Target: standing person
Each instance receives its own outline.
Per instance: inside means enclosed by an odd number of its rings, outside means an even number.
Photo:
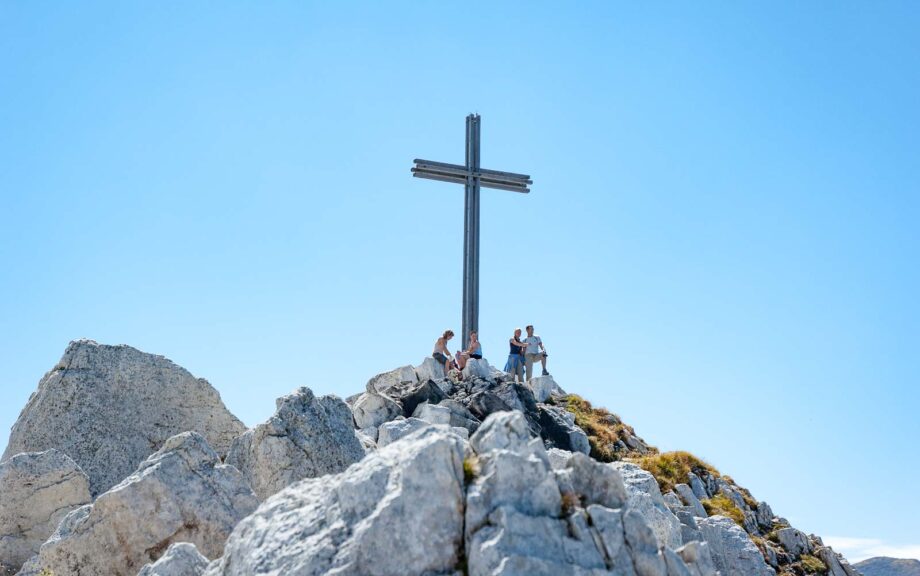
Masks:
[[[463,351],[458,351],[457,356],[458,365],[461,370],[463,370],[469,358],[478,359],[482,359],[482,347],[478,340],[478,331],[470,331],[470,341],[468,349]]]
[[[526,326],[527,336],[524,340],[526,344],[525,358],[526,374],[526,381],[531,380],[532,376],[534,362],[539,361],[542,363],[542,376],[548,376],[549,374],[546,368],[547,358],[548,355],[540,337],[534,334],[534,329],[533,325]]]
[[[524,375],[523,371],[525,343],[520,341],[521,332],[521,328],[516,328],[513,336],[509,341],[509,355],[504,370],[508,374],[512,375],[516,382],[519,376],[521,381],[524,382]]]
[[[455,334],[450,330],[446,330],[440,338],[436,341],[432,355],[434,359],[444,366],[445,376],[450,372],[450,362],[452,358],[451,354],[447,347],[447,343]]]

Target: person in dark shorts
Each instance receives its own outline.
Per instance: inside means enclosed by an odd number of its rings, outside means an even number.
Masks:
[[[444,367],[445,375],[449,373],[451,366],[452,356],[447,347],[447,342],[454,337],[454,333],[450,330],[446,330],[441,337],[437,339],[434,349],[431,356]]]
[[[457,358],[459,368],[463,370],[469,358],[478,359],[482,359],[482,348],[480,343],[478,340],[478,331],[470,331],[470,341],[468,349],[464,351],[458,351],[456,358]]]

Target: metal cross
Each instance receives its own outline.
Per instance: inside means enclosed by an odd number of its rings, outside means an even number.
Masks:
[[[480,187],[499,189],[529,194],[529,185],[533,183],[528,175],[490,170],[480,168],[480,115],[471,113],[466,119],[466,165],[458,165],[415,159],[415,165],[411,170],[413,176],[465,185],[464,254],[462,336],[462,345],[465,350],[468,346],[470,332],[478,330],[479,292],[479,255]]]

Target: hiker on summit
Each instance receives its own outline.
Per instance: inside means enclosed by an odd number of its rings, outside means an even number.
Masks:
[[[458,351],[457,356],[456,356],[459,369],[463,370],[467,362],[470,358],[477,359],[482,359],[482,349],[481,344],[478,340],[478,332],[474,330],[470,332],[470,336],[469,347],[463,351]]]
[[[547,359],[548,355],[540,337],[534,334],[534,329],[533,325],[526,326],[527,336],[523,342],[526,343],[525,359],[526,375],[526,380],[530,381],[532,377],[534,362],[539,361],[542,363],[542,375],[548,377],[549,373],[546,368]]]
[[[452,356],[447,347],[447,343],[455,334],[450,330],[446,330],[441,337],[437,339],[431,356],[444,367],[445,375],[446,375],[450,372]]]
[[[522,332],[520,328],[516,328],[513,336],[509,341],[510,349],[508,359],[504,368],[505,372],[513,376],[516,382],[519,376],[523,384],[524,380],[524,375],[523,371],[525,343],[520,341],[520,337]]]

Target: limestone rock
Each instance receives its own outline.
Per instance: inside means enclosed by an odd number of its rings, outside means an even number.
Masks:
[[[705,542],[692,541],[677,549],[676,552],[684,561],[688,568],[692,576],[717,576],[718,573],[712,560],[709,547]]]
[[[355,433],[351,411],[341,399],[332,395],[317,397],[307,387],[301,387],[293,393],[278,399],[276,403],[277,411],[268,421],[245,433],[234,442],[226,461],[239,469],[260,499],[264,499],[296,481],[340,472],[365,456],[365,450]]]
[[[682,544],[681,527],[680,521],[666,506],[657,482],[651,474],[634,464],[623,462],[614,462],[609,464],[620,473],[625,484],[629,497],[629,506],[635,509],[643,515],[652,528],[661,545],[676,549]]]
[[[454,571],[460,558],[463,517],[463,442],[440,427],[429,426],[399,442],[382,448],[338,475],[302,481],[283,490],[263,503],[257,511],[239,524],[228,540],[223,558],[208,570],[208,576],[245,576],[264,574],[315,576],[323,574],[350,575],[371,575],[446,574]]]
[[[575,495],[583,502],[599,504],[607,508],[615,509],[625,506],[628,500],[628,494],[620,474],[612,467],[596,461],[583,453],[574,453],[567,461],[564,468],[556,471],[557,482],[562,492]]]
[[[422,382],[426,382],[430,380],[436,381],[445,378],[444,368],[443,364],[438,363],[433,357],[430,356],[425,358],[421,364],[414,369],[417,377],[417,381]]]
[[[41,545],[55,530],[62,519],[71,511],[91,502],[88,478],[72,459],[58,450],[52,449],[43,452],[18,454],[0,464],[0,563],[8,572],[13,573],[38,552]]]
[[[152,564],[147,564],[136,576],[201,576],[208,567],[210,562],[202,555],[198,551],[194,544],[183,542],[172,544],[161,558]]]
[[[699,477],[693,472],[688,472],[689,480],[689,484],[693,493],[697,498],[699,500],[707,499],[711,496],[706,491],[705,485]]]
[[[384,423],[379,427],[377,444],[378,448],[382,448],[421,429],[431,426],[431,424],[418,418],[403,418]]]
[[[528,383],[534,395],[536,402],[541,403],[545,402],[550,398],[554,396],[565,396],[565,392],[555,381],[552,376],[534,376]]]
[[[245,431],[245,426],[225,408],[217,391],[204,379],[196,379],[187,371],[163,357],[142,352],[128,346],[107,346],[88,340],[70,342],[59,363],[42,378],[12,429],[9,443],[1,461],[21,452],[37,452],[55,448],[71,457],[89,477],[91,491],[94,495],[106,491],[131,473],[148,456],[159,449],[167,439],[176,434],[192,430],[202,434],[220,455],[225,455],[234,438]]]
[[[79,574],[83,576],[133,576],[147,563],[158,560],[172,543],[185,541],[195,544],[205,556],[213,558],[221,555],[226,538],[237,523],[256,509],[259,501],[236,468],[221,464],[218,454],[208,446],[204,438],[195,432],[187,432],[167,440],[160,450],[143,462],[136,471],[111,490],[99,496],[94,503],[77,509],[64,518],[54,534],[40,549],[38,565],[58,575]]]
[[[391,371],[380,374],[370,379],[366,386],[367,392],[377,394],[386,394],[390,389],[401,385],[414,384],[418,382],[418,377],[415,370],[412,366],[402,366]]]
[[[788,527],[777,530],[775,534],[781,546],[793,557],[798,558],[804,553],[811,553],[811,546],[806,535],[800,531],[792,527]]]
[[[775,571],[767,565],[762,554],[746,532],[732,520],[723,516],[718,515],[696,520],[703,536],[710,548],[713,562],[723,576],[775,576]]]
[[[392,420],[403,413],[402,406],[390,398],[380,393],[374,392],[367,392],[357,397],[351,406],[353,414],[355,426],[360,429],[379,426],[385,422]]]
[[[478,359],[470,358],[462,371],[464,378],[470,378],[477,377],[490,380],[493,369],[485,359]]]
[[[689,506],[697,517],[707,517],[708,515],[692,489],[688,484],[677,484],[674,488],[678,495],[685,505]]]

